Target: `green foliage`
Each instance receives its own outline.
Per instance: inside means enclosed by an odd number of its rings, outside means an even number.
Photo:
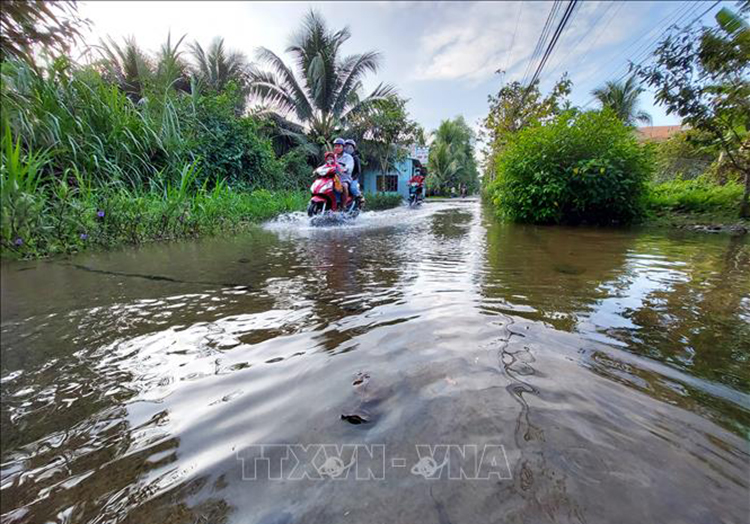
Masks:
[[[312,181],[312,169],[308,162],[308,152],[302,148],[295,148],[280,157],[281,165],[281,180],[278,185],[279,189],[299,190],[308,188]]]
[[[282,177],[282,165],[276,160],[270,140],[260,137],[258,121],[250,117],[237,117],[234,112],[235,98],[231,88],[222,93],[214,96],[200,96],[196,106],[195,117],[187,119],[190,136],[190,151],[194,158],[201,158],[206,172],[206,179],[211,184],[224,180],[233,185],[238,184],[253,188],[262,187],[272,188],[278,186]]]
[[[465,184],[469,193],[476,191],[479,185],[478,172],[474,155],[474,133],[461,116],[451,120],[444,120],[433,134],[434,139],[430,149],[426,182],[427,189],[433,194],[445,194],[449,192],[452,186],[458,189],[461,184]]]
[[[656,212],[667,210],[680,212],[703,213],[730,212],[737,208],[742,199],[743,191],[742,185],[736,182],[730,182],[724,185],[718,185],[704,176],[689,180],[676,179],[650,186],[647,195],[647,205],[650,210]]]
[[[181,178],[173,183],[156,184],[150,189],[131,189],[119,187],[88,189],[84,184],[70,185],[62,180],[33,193],[22,191],[6,192],[6,173],[3,174],[2,234],[0,238],[4,256],[31,257],[74,252],[94,247],[107,248],[125,244],[137,244],[157,240],[169,240],[230,231],[255,222],[269,219],[281,213],[304,210],[309,196],[304,192],[236,191],[221,183],[208,190],[207,186],[196,187],[195,181],[199,174],[195,164],[188,164],[181,171]]]
[[[23,60],[33,68],[35,50],[40,48],[49,55],[54,57],[68,51],[73,42],[81,39],[81,29],[90,22],[79,18],[75,2],[62,1],[52,2],[37,0],[5,0],[2,5],[2,16],[0,16],[0,60]]]
[[[101,183],[122,182],[136,185],[148,179],[164,166],[158,160],[165,161],[171,155],[164,148],[160,137],[161,126],[149,120],[148,115],[138,111],[125,94],[115,87],[109,85],[92,69],[73,69],[66,59],[59,59],[42,74],[21,62],[2,62],[2,85],[0,93],[3,123],[10,126],[16,135],[21,137],[26,150],[31,151],[49,150],[54,153],[48,171],[54,178],[60,178],[66,170],[73,167]]]
[[[529,126],[547,122],[571,106],[567,98],[571,91],[572,83],[564,74],[547,96],[543,96],[539,89],[539,81],[528,87],[517,81],[505,84],[499,91],[497,95],[490,95],[488,99],[490,107],[489,112],[483,123],[483,128],[480,136],[486,145],[484,152],[485,164],[484,169],[485,175],[484,182],[490,182],[494,176],[494,168],[495,158],[501,154],[513,134]]]
[[[503,215],[515,221],[539,223],[625,223],[640,219],[643,211],[643,197],[653,164],[653,153],[649,145],[640,145],[631,130],[609,110],[580,113],[572,112],[563,113],[550,123],[525,129],[515,134],[496,164],[496,179],[489,188],[490,194]]]
[[[404,202],[400,194],[392,193],[368,193],[365,198],[366,200],[366,210],[381,210],[393,208],[400,206]]]
[[[739,14],[724,8],[716,15],[717,26],[710,28],[703,27],[672,34],[660,43],[654,53],[655,57],[651,65],[635,67],[636,73],[646,84],[655,88],[655,101],[666,106],[667,114],[676,114],[682,118],[683,123],[703,133],[705,144],[721,149],[735,169],[745,176],[745,190],[739,216],[750,217],[750,151],[748,147],[750,123],[750,29],[743,17],[750,9],[750,2],[744,2]]]
[[[370,159],[375,159],[381,173],[387,173],[395,162],[403,159],[407,153],[409,146],[424,139],[422,128],[414,121],[410,119],[406,107],[408,100],[396,95],[391,95],[384,99],[373,102],[367,110],[359,113],[352,118],[345,134],[357,141],[359,150],[366,161]]]

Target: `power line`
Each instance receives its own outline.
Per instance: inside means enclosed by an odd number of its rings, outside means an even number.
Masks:
[[[555,0],[550,11],[534,50],[530,58],[523,76],[521,80],[521,85],[525,84],[532,67],[532,65],[536,60],[544,47],[552,22],[556,17],[557,12],[563,0]]]
[[[661,35],[649,39],[649,35],[659,28],[664,26],[669,27],[684,16],[686,12],[690,11],[692,5],[692,1],[688,1],[678,7],[675,11],[671,12],[637,38],[625,49],[619,52],[620,55],[626,55],[628,51],[638,44],[641,44],[631,56],[639,56],[643,49],[659,39]],[[604,76],[609,77],[615,76],[623,68],[622,64],[608,71]],[[627,60],[624,65],[627,66]]]
[[[518,2],[519,7],[516,21],[515,28],[513,33],[510,47],[508,52],[506,55],[506,62],[505,66],[503,70],[507,73],[507,69],[510,64],[513,49],[515,40],[524,3],[521,1]]]
[[[586,57],[593,46],[598,40],[601,35],[611,22],[615,15],[621,8],[624,4],[624,2],[613,1],[606,3],[606,7],[601,14],[591,25],[592,27],[596,27],[599,22],[611,11],[613,6],[617,5],[617,7],[612,13],[605,25],[603,25],[595,36],[595,38],[589,46],[581,58],[576,61],[579,63],[583,63]],[[547,75],[551,75],[559,69],[562,64],[564,64],[573,52],[583,41],[586,37],[592,34],[591,32],[585,32],[571,48],[570,50]]]
[[[696,5],[691,9],[685,10],[674,23],[672,23],[645,47],[641,46],[642,51],[633,59],[628,61],[625,65],[636,62],[636,60],[641,60],[636,64],[636,68],[642,65],[651,58],[653,49],[657,46],[659,42],[665,34],[673,29],[674,25],[678,23],[683,19],[693,14],[700,6]],[[712,5],[695,18],[688,24],[680,30],[685,31],[704,16],[717,5],[719,4],[721,0],[716,0]],[[615,80],[615,82],[620,82],[630,73],[631,69],[630,66],[626,71]],[[585,108],[595,102],[597,98],[592,98],[582,107]],[[616,69],[618,71],[623,67],[621,66]]]
[[[561,20],[546,50],[544,55],[537,68],[527,88],[527,93],[539,77],[547,61],[553,52],[559,38],[573,14],[578,4],[579,0],[570,0]]]

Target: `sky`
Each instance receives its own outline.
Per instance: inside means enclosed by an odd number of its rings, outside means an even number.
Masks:
[[[441,120],[461,115],[477,130],[488,109],[487,96],[496,93],[505,82],[522,79],[553,2],[338,2],[148,2],[98,1],[79,3],[79,13],[93,22],[86,43],[95,44],[105,35],[118,39],[132,35],[145,50],[155,51],[171,31],[173,40],[187,33],[186,41],[196,40],[206,47],[215,36],[223,36],[227,47],[245,52],[253,60],[257,47],[265,46],[292,63],[285,51],[291,34],[297,29],[304,14],[312,8],[320,12],[333,30],[348,26],[353,36],[341,47],[344,55],[377,49],[384,56],[380,72],[369,76],[364,87],[371,89],[380,82],[395,84],[400,95],[409,99],[407,107],[412,117],[429,131],[437,127]],[[655,2],[627,1],[584,1],[572,17],[540,77],[542,91],[546,93],[565,71],[573,81],[572,102],[576,105],[592,104],[590,90],[627,72],[628,59],[642,60],[669,24],[690,22],[713,5],[714,1],[677,1]],[[642,107],[652,115],[654,125],[678,125],[679,119],[655,105],[650,92],[643,94]],[[735,2],[721,2],[706,13],[702,20],[710,25],[716,12],[724,6],[733,6]]]

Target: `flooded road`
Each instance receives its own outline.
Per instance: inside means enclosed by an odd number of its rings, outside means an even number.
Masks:
[[[750,343],[750,244],[743,238],[671,232],[551,228],[502,224],[477,202],[428,203],[420,209],[364,213],[353,227],[311,228],[304,217],[290,216],[243,235],[77,256],[69,260],[9,263],[2,265],[2,421],[1,511],[3,523],[452,523],[493,522],[744,523],[749,513]]]

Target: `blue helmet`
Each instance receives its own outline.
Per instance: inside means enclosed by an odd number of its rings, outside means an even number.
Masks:
[[[342,138],[338,137],[333,141],[333,145],[340,145],[344,146],[345,144],[345,140]]]

